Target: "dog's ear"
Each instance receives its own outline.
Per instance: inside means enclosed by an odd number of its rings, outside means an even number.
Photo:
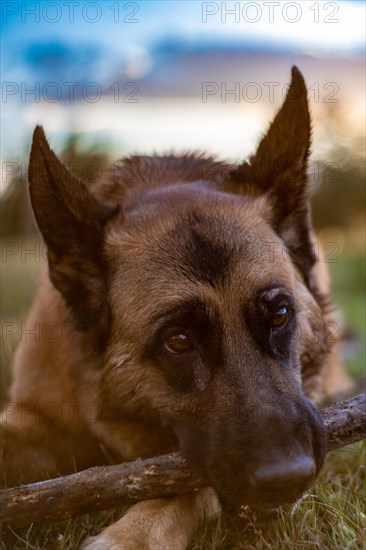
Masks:
[[[50,279],[62,295],[76,322],[79,329],[95,329],[102,338],[108,319],[106,292],[104,276],[102,247],[105,224],[112,214],[111,209],[99,203],[89,191],[84,183],[73,177],[50,148],[42,128],[36,127],[33,137],[29,170],[29,187],[32,206],[37,223],[47,246]]]
[[[231,181],[237,183],[244,193],[249,188],[253,194],[265,194],[271,208],[271,224],[284,241],[293,260],[303,274],[306,280],[315,260],[310,231],[310,211],[308,181],[307,173],[310,148],[311,128],[306,87],[302,74],[297,68],[293,66],[291,82],[284,102],[270,126],[268,131],[261,141],[255,154],[231,174]]]

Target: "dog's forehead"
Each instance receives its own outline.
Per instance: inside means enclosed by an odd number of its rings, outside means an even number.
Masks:
[[[291,278],[292,270],[290,263],[283,261],[283,243],[270,227],[263,215],[263,204],[252,202],[246,202],[225,193],[194,193],[174,193],[170,196],[163,196],[149,202],[147,208],[142,208],[131,216],[126,230],[119,231],[116,227],[108,239],[108,255],[113,259],[115,272],[119,272],[121,277],[133,278],[134,283],[153,288],[157,291],[163,285],[167,289],[185,292],[188,288],[203,285],[215,288],[226,287],[239,277],[243,281],[252,280],[254,286],[263,285],[277,273],[283,278]]]
[[[237,264],[242,261],[251,264],[256,256],[256,246],[260,237],[253,232],[243,211],[238,221],[239,212],[223,209],[207,204],[203,208],[190,208],[178,219],[174,223],[164,236],[161,246],[167,245],[167,251],[174,254],[177,269],[187,278],[192,281],[208,284],[214,287],[226,285],[234,271]]]

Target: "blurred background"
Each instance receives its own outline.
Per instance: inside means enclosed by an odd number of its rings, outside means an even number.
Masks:
[[[204,150],[235,162],[242,160],[251,153],[284,97],[292,65],[297,65],[306,78],[313,121],[313,153],[309,172],[314,190],[313,213],[321,247],[333,275],[335,300],[340,305],[351,328],[346,348],[349,372],[357,379],[364,374],[365,297],[364,293],[365,219],[365,5],[364,1],[310,2],[264,1],[244,2],[154,1],[124,2],[114,1],[80,2],[3,1],[1,23],[2,41],[1,157],[2,173],[0,203],[2,259],[1,270],[2,327],[8,322],[2,346],[2,388],[9,381],[8,365],[14,349],[21,336],[21,325],[31,302],[38,272],[44,260],[44,249],[34,224],[27,194],[28,157],[33,130],[36,124],[42,124],[53,148],[76,174],[91,183],[98,178],[102,169],[116,159],[132,153],[150,153],[171,150]]]

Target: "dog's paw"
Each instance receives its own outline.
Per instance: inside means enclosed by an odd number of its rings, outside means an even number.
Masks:
[[[205,521],[209,521],[217,517],[220,511],[219,501],[212,488],[206,488],[195,492],[189,493],[172,498],[160,499],[154,499],[140,502],[131,507],[121,519],[105,528],[99,535],[87,538],[78,550],[185,550],[198,527]]]

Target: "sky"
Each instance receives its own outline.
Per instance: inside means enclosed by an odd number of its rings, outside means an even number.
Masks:
[[[212,2],[169,0],[163,1],[147,0],[138,2],[105,0],[101,2],[77,1],[2,1],[1,6],[1,49],[2,89],[1,117],[2,127],[1,159],[19,158],[28,146],[33,124],[41,122],[56,136],[62,136],[74,126],[77,131],[104,131],[128,148],[128,132],[135,135],[130,147],[145,149],[150,143],[156,147],[188,145],[190,128],[185,114],[189,104],[199,127],[192,141],[194,146],[204,145],[204,130],[222,125],[227,133],[225,153],[235,145],[231,136],[239,110],[223,106],[221,111],[212,105],[202,106],[202,98],[194,104],[184,97],[185,91],[164,110],[162,101],[148,99],[153,84],[158,86],[159,98],[170,97],[174,79],[182,78],[182,70],[200,88],[200,65],[194,65],[192,56],[205,52],[213,56],[225,53],[226,57],[217,68],[216,80],[220,81],[231,51],[286,55],[286,74],[281,72],[281,79],[285,78],[295,56],[306,56],[318,63],[317,67],[331,67],[330,60],[337,59],[338,72],[347,66],[348,61],[363,55],[365,42],[365,3],[351,0],[333,2],[305,0],[298,1]],[[120,84],[132,82],[139,87],[139,104],[125,106],[126,118],[119,109],[118,124],[111,100],[95,104],[82,96],[83,87],[93,83],[86,91],[92,96],[93,90],[108,89],[111,98],[115,92],[114,85],[121,78]],[[250,141],[267,114],[256,105],[246,105],[252,109],[248,115],[246,141]],[[215,151],[220,149],[219,138],[211,132],[208,140]],[[173,135],[168,129],[175,111],[178,131]],[[145,120],[150,121],[145,140],[141,138]],[[253,66],[247,66],[248,75],[255,74]],[[159,142],[159,127],[165,129]],[[271,61],[265,61],[266,68],[271,69]],[[78,82],[79,86],[70,88],[72,82]],[[122,93],[134,93],[132,87]],[[206,64],[207,56],[200,58]],[[70,102],[70,89],[74,95]]]
[[[10,1],[4,0],[1,4],[2,45],[3,49],[2,62],[3,79],[13,79],[28,74],[27,66],[30,62],[30,49],[54,42],[94,53],[101,61],[98,67],[99,74],[106,75],[117,62],[123,64],[132,58],[145,55],[145,67],[149,67],[148,59],[152,50],[164,41],[180,43],[190,47],[224,47],[248,44],[256,47],[299,50],[316,55],[338,54],[346,56],[365,47],[365,3],[351,0],[332,2],[304,0],[300,2],[275,1],[239,2],[201,2],[194,0],[170,0],[162,1],[148,0],[136,2],[114,2],[107,0],[101,2],[75,1]]]
[[[122,54],[126,43],[147,48],[163,37],[180,38],[190,44],[235,41],[273,42],[279,45],[295,46],[301,48],[313,48],[327,52],[332,50],[345,51],[363,47],[365,35],[364,2],[352,0],[334,2],[303,0],[299,2],[278,1],[234,2],[201,2],[194,0],[148,0],[136,2],[112,2],[105,0],[101,2],[75,1],[2,1],[2,17],[1,21],[4,45],[17,47],[35,39],[42,41],[50,37],[79,42],[92,41]]]

